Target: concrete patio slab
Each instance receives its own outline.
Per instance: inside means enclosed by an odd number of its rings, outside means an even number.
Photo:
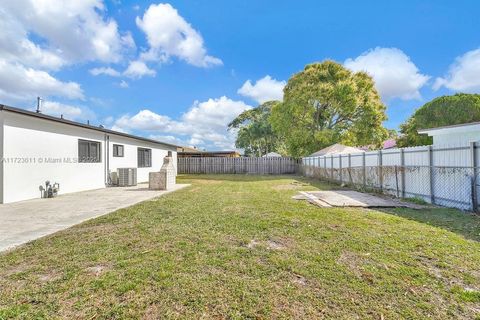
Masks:
[[[296,200],[306,200],[320,207],[382,207],[386,208],[391,207],[406,207],[416,209],[421,209],[425,207],[411,203],[405,202],[383,196],[378,196],[366,193],[363,193],[351,190],[333,190],[331,191],[311,191],[301,192],[292,198]]]
[[[0,252],[30,241],[64,229],[87,220],[110,213],[119,209],[127,207],[143,201],[155,198],[179,190],[189,185],[185,184],[178,184],[170,190],[166,191],[149,190],[147,184],[140,184],[134,187],[115,187],[61,195],[51,199],[37,199],[7,204],[0,204]]]

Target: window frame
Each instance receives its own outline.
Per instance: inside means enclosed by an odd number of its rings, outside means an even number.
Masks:
[[[113,144],[113,146],[112,153],[113,157],[124,157],[124,149],[125,151],[124,145],[118,144]],[[121,154],[120,155],[119,150],[121,150]]]
[[[92,140],[80,139],[78,139],[78,162],[81,163],[101,163],[102,161],[101,151],[102,149],[101,142]],[[87,155],[85,156],[81,155],[82,149],[81,145],[86,143],[86,149]],[[95,149],[96,151],[96,155],[94,158],[92,155],[92,150]]]
[[[152,167],[152,149],[148,148],[138,147],[137,150],[137,167],[140,168],[148,168]],[[141,152],[143,152],[143,159],[141,159]],[[149,156],[150,157],[146,157],[147,153]],[[143,160],[143,163],[141,163],[141,160]],[[147,164],[147,160],[149,160],[148,162]]]

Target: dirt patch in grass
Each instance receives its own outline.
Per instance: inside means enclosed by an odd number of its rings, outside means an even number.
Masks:
[[[246,245],[247,248],[252,249],[259,248],[259,247],[268,249],[269,250],[283,250],[290,246],[291,242],[291,240],[284,238],[280,239],[272,239],[264,240],[264,241],[253,239],[249,241]]]
[[[293,276],[292,282],[297,285],[302,286],[306,286],[307,284],[307,279],[301,275],[295,274]]]
[[[261,245],[262,244],[261,242],[254,239],[252,239],[246,246],[247,248],[252,249],[256,248],[256,247]]]
[[[267,244],[267,248],[271,250],[281,250],[286,249],[288,245],[288,241],[283,239],[284,240],[267,240],[266,243]]]
[[[89,275],[97,277],[101,275],[110,269],[110,267],[105,265],[96,265],[92,266],[85,268],[85,270]]]
[[[365,266],[372,262],[368,258],[368,254],[360,254],[348,251],[344,251],[337,260],[337,263],[346,267],[359,279],[367,280],[368,282],[372,282],[373,278],[370,273],[365,271]]]
[[[161,318],[161,311],[159,307],[155,304],[150,304],[146,309],[144,314],[142,318],[144,320],[156,320]]]
[[[311,185],[300,182],[295,182],[297,181],[286,184],[283,184],[275,185],[272,187],[273,189],[278,191],[291,190],[298,190]]]
[[[50,282],[59,280],[62,278],[63,274],[57,271],[53,270],[50,272],[46,273],[42,273],[38,275],[38,280],[41,282]]]

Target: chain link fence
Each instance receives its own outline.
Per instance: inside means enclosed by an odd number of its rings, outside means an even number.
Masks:
[[[438,166],[419,165],[409,166],[390,165],[362,166],[340,168],[320,166],[313,162],[302,163],[301,170],[305,176],[342,184],[363,190],[372,190],[392,195],[399,198],[413,198],[437,205],[472,211],[477,211],[478,205],[478,192],[480,180],[478,176],[479,168],[472,167]]]

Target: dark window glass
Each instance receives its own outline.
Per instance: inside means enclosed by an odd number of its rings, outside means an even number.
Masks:
[[[139,168],[146,167],[151,167],[152,165],[152,158],[151,153],[152,155],[152,149],[138,148],[138,166]]]
[[[124,157],[124,146],[122,145],[113,144],[113,157]]]
[[[78,143],[78,161],[84,163],[97,163],[101,162],[101,147],[100,142],[84,140],[79,140]]]

